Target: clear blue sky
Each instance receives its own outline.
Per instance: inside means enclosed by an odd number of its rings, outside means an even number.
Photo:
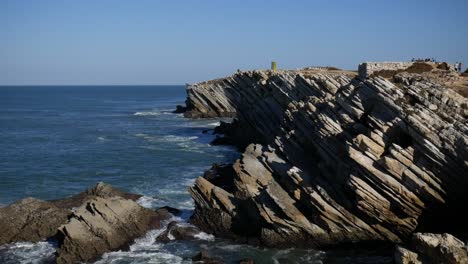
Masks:
[[[49,1],[45,0],[0,0],[0,84],[184,84],[227,75],[238,69],[268,68],[271,60],[276,60],[280,68],[296,68],[315,65],[331,65],[347,69],[356,69],[360,61],[393,61],[408,60],[414,57],[433,57],[451,62],[461,61],[468,65],[468,0],[418,0],[296,1],[292,0],[244,1],[182,1],[174,0],[170,1],[68,0]]]

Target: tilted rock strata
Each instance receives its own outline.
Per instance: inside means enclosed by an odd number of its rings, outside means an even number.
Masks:
[[[44,201],[32,198],[27,198],[0,209],[0,245],[8,243],[24,241],[36,242],[50,238],[58,240],[59,244],[57,263],[74,263],[96,259],[105,252],[118,249],[125,249],[136,238],[144,235],[148,230],[160,227],[161,221],[168,219],[177,210],[169,207],[161,208],[155,211],[141,207],[134,201],[142,195],[127,193],[101,182],[94,187],[74,196],[60,200]]]
[[[171,217],[167,211],[154,211],[142,207],[133,201],[119,197],[103,198],[98,197],[89,200],[75,211],[68,222],[60,227],[58,236],[61,244],[57,254],[57,263],[74,263],[80,261],[88,261],[93,260],[106,252],[114,250],[127,248],[132,241],[136,238],[144,235],[148,230],[160,227],[160,222]]]
[[[115,196],[123,197],[129,199],[136,200],[142,196],[124,192],[102,182],[85,191],[73,196],[59,200],[45,201],[33,198],[25,198],[6,207],[0,208],[0,245],[8,243],[26,241],[35,242],[46,239],[56,234],[58,227],[67,221],[72,209],[81,205],[88,200],[97,197],[107,198]]]
[[[188,116],[229,116],[235,114],[241,132],[231,134],[250,136],[252,144],[247,147],[241,158],[233,164],[234,175],[229,179],[217,180],[224,183],[231,181],[229,186],[217,187],[213,180],[199,178],[190,191],[197,207],[191,221],[204,230],[219,235],[237,238],[258,238],[261,243],[274,246],[288,246],[297,245],[316,246],[368,240],[381,240],[398,242],[407,237],[416,229],[425,215],[435,214],[447,208],[455,208],[465,201],[468,171],[467,100],[454,92],[439,85],[423,81],[396,85],[380,77],[371,78],[363,81],[343,75],[329,75],[325,73],[308,74],[292,71],[276,72],[266,71],[238,72],[227,78],[187,86]]]

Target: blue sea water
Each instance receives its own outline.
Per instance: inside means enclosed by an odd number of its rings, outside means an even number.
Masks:
[[[0,207],[26,197],[33,197],[46,200],[63,198],[80,192],[102,181],[127,191],[145,195],[138,202],[145,207],[154,208],[167,205],[185,210],[184,214],[176,220],[185,222],[193,209],[193,202],[186,189],[215,162],[232,162],[240,155],[234,148],[223,146],[212,146],[208,143],[215,137],[202,131],[216,127],[219,120],[214,119],[192,120],[172,112],[177,104],[183,104],[186,95],[184,86],[24,86],[0,87]],[[146,236],[137,240],[128,251],[106,253],[97,263],[191,263],[190,258],[203,248],[215,255],[221,257],[229,263],[236,263],[241,258],[252,257],[259,263],[322,263],[327,260],[342,262],[362,260],[371,263],[385,263],[389,259],[372,253],[360,252],[356,254],[343,252],[292,249],[280,250],[259,248],[236,244],[201,232],[199,241],[183,241],[164,244],[156,242],[155,238],[164,228],[150,231]],[[55,250],[54,245],[45,241],[37,243],[16,243],[0,247],[0,263],[44,263],[50,260]]]

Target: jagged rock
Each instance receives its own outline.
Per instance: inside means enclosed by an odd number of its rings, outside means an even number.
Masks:
[[[204,250],[202,250],[196,255],[192,257],[192,262],[198,263],[211,264],[221,264],[225,263],[220,259],[215,257],[210,256],[208,252]]]
[[[106,198],[96,197],[86,202],[75,211],[68,222],[59,228],[57,237],[60,243],[60,246],[57,252],[57,263],[66,263],[85,262],[90,261],[95,259],[104,253],[112,250],[125,249],[136,238],[142,236],[150,229],[159,228],[161,221],[169,218],[170,216],[166,210],[162,211],[154,211],[142,207],[133,201],[119,197],[114,197]]]
[[[32,198],[27,198],[0,209],[0,244],[23,241],[35,242],[53,237],[60,242],[57,263],[75,263],[79,261],[88,261],[99,257],[102,253],[116,249],[125,249],[134,239],[143,235],[150,229],[159,227],[161,221],[169,218],[171,213],[176,214],[180,212],[176,209],[168,207],[161,208],[156,211],[143,208],[135,202],[141,195],[127,193],[101,182],[94,187],[74,196],[64,199],[49,201],[43,201]]]
[[[200,231],[197,227],[190,225],[185,224],[176,222],[177,221],[172,221],[172,222],[168,224],[167,229],[157,237],[157,241],[162,242],[167,242],[175,240],[195,240],[197,239],[196,235],[200,233]]]
[[[340,243],[375,240],[399,242],[408,238],[418,226],[428,229],[440,226],[467,229],[463,224],[454,224],[458,212],[462,211],[468,198],[465,190],[468,186],[468,100],[440,84],[424,79],[395,84],[381,77],[374,77],[362,80],[343,74],[324,72],[278,71],[249,71],[240,72],[225,78],[187,86],[187,116],[235,116],[236,127],[245,133],[233,133],[229,136],[246,147],[242,157],[233,164],[230,177],[219,175],[213,179],[198,178],[190,191],[196,206],[191,221],[203,230],[217,235],[250,241],[257,239],[263,244],[273,246],[323,246]]]
[[[0,245],[14,242],[27,241],[36,242],[55,235],[57,228],[63,223],[67,221],[67,216],[72,212],[65,209],[59,208],[52,203],[32,198],[26,198],[0,209]]]
[[[451,235],[446,233],[444,234],[417,233],[413,235],[410,245],[411,250],[398,246],[395,255],[395,263],[433,263],[462,264],[468,264],[468,246],[458,239]]]
[[[134,194],[125,192],[118,189],[110,185],[103,182],[98,182],[95,187],[90,188],[85,191],[73,196],[67,198],[49,201],[58,207],[63,208],[70,209],[81,206],[84,202],[92,198],[99,197],[103,198],[107,198],[117,196],[135,201],[139,199],[143,195]]]

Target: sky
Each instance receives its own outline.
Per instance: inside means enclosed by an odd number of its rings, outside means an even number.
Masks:
[[[144,84],[185,84],[229,75],[237,70],[260,69],[269,68],[272,60],[277,61],[278,68],[291,69],[313,66],[335,66],[343,69],[356,70],[359,63],[365,61],[402,61],[430,57],[453,63],[460,61],[468,66],[468,0],[388,0],[324,1],[274,0],[226,1],[220,0],[154,1],[92,0],[0,0],[0,85],[56,85],[117,84],[121,85]]]

